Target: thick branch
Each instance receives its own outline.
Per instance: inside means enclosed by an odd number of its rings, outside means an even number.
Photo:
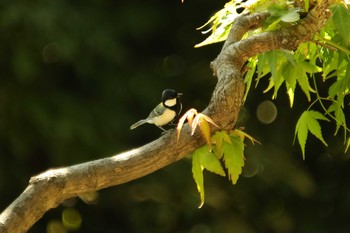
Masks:
[[[89,192],[124,183],[144,176],[160,169],[186,156],[205,143],[200,135],[190,136],[190,130],[186,124],[178,143],[174,131],[167,133],[160,138],[142,147],[111,157],[64,168],[50,170],[30,179],[29,185],[21,195],[5,210],[0,214],[0,233],[8,233],[25,232],[50,209],[56,207],[65,199]],[[245,32],[261,25],[268,15],[267,13],[260,14],[246,15],[236,19],[229,36],[221,52],[212,64],[213,72],[217,76],[218,81],[210,102],[204,113],[208,115],[223,129],[232,129],[235,125],[243,101],[244,87],[241,71],[247,59],[262,52],[280,48],[295,49],[299,43],[309,40],[324,24],[329,15],[326,10],[334,0],[324,0],[317,6],[298,24],[288,29],[265,33],[240,41]],[[219,129],[213,128],[213,132]]]

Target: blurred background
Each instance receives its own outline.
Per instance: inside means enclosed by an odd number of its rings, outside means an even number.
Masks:
[[[160,100],[161,91],[166,88],[172,88],[185,94],[182,99],[185,111],[193,107],[201,111],[207,105],[216,82],[208,65],[216,57],[221,48],[220,44],[194,49],[193,46],[206,38],[197,28],[206,22],[212,14],[224,5],[225,1],[186,0],[184,4],[177,0],[131,1],[59,0],[25,1],[0,1],[0,211],[4,209],[24,190],[30,177],[51,168],[61,167],[106,157],[140,146],[159,137],[161,132],[157,127],[147,124],[130,132],[129,126],[138,120],[147,116],[150,111]],[[326,147],[309,134],[306,149],[306,160],[303,161],[299,145],[293,146],[294,129],[298,118],[309,104],[301,90],[296,94],[295,107],[290,110],[288,99],[281,88],[277,101],[271,101],[271,93],[261,94],[268,84],[262,80],[256,89],[252,89],[240,117],[239,125],[263,144],[254,146],[247,142],[246,153],[246,165],[237,185],[233,186],[225,178],[205,173],[206,204],[198,210],[199,198],[191,171],[191,160],[187,158],[143,178],[118,186],[99,191],[87,204],[79,199],[68,200],[59,207],[48,212],[29,232],[65,233],[70,232],[98,233],[229,233],[348,232],[350,228],[350,170],[349,153],[344,154],[343,137],[334,135],[335,123],[323,124],[323,134],[330,147]],[[320,83],[319,88],[326,94],[327,84]]]

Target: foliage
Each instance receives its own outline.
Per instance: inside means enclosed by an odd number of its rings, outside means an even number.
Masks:
[[[318,120],[322,120],[329,121],[326,117],[319,112],[310,110],[312,111],[305,111],[301,116],[296,124],[295,135],[297,135],[299,143],[301,146],[302,150],[303,158],[305,158],[305,146],[307,138],[307,134],[309,130],[314,136],[315,136],[324,144],[327,146],[327,144],[324,140],[321,131],[321,127],[318,121]]]
[[[276,99],[280,89],[284,84],[289,100],[290,109],[294,107],[294,101],[297,85],[301,88],[308,102],[311,102],[308,109],[300,117],[296,125],[295,131],[304,159],[305,157],[305,147],[308,131],[327,145],[322,136],[322,128],[318,121],[331,119],[336,123],[335,134],[342,128],[344,136],[345,153],[348,149],[350,144],[349,129],[346,122],[345,109],[348,104],[346,97],[350,92],[350,9],[344,2],[332,6],[332,18],[313,40],[299,45],[295,51],[277,50],[266,52],[250,59],[247,65],[249,69],[245,76],[245,81],[247,85],[245,99],[254,80],[257,86],[260,80],[268,78],[269,83],[264,92],[272,91],[272,98]],[[281,28],[289,27],[299,21],[301,12],[307,12],[310,7],[310,1],[304,1],[304,8],[294,7],[291,1],[262,1],[231,1],[221,10],[214,15],[204,26],[212,23],[211,29],[212,33],[206,40],[196,46],[201,46],[225,40],[230,29],[230,25],[239,14],[238,10],[242,8],[241,13],[267,11],[271,14],[261,29],[250,32],[247,36]],[[331,83],[328,87],[328,95],[322,96],[316,85],[320,83]],[[311,110],[317,102],[324,111]]]
[[[181,132],[181,130],[185,121],[187,120],[191,129],[191,135],[193,135],[197,127],[199,127],[201,131],[202,136],[204,137],[209,147],[211,146],[210,137],[210,132],[209,123],[210,123],[215,126],[218,127],[212,119],[204,114],[200,113],[197,112],[197,110],[192,108],[193,109],[188,110],[179,120],[179,122],[177,126],[177,139],[179,140]]]
[[[192,169],[193,177],[197,185],[197,188],[200,195],[201,202],[199,208],[203,206],[205,200],[203,170],[205,169],[221,176],[227,176],[229,180],[231,180],[232,184],[236,184],[241,173],[245,162],[244,153],[244,146],[243,142],[246,136],[254,142],[255,140],[250,136],[237,129],[230,132],[224,131],[217,131],[211,138],[211,145],[206,145],[196,150],[192,155]]]
[[[186,119],[191,129],[191,135],[193,135],[197,127],[198,127],[207,144],[199,148],[192,154],[192,169],[193,177],[196,183],[198,192],[199,192],[201,201],[199,207],[200,209],[203,205],[205,200],[204,185],[203,170],[205,169],[213,173],[223,176],[227,175],[229,180],[231,180],[232,184],[236,184],[244,165],[244,139],[247,138],[253,143],[257,142],[254,138],[240,130],[236,129],[230,132],[224,131],[218,131],[211,137],[209,123],[217,127],[216,123],[209,117],[202,113],[198,113],[197,110],[192,108],[185,113],[179,120],[177,127],[177,138],[179,141],[182,128]]]
[[[218,54],[218,47],[212,45],[194,52],[191,48],[193,41],[200,41],[200,33],[194,34],[192,29],[201,24],[201,19],[220,7],[223,2],[191,0],[180,6],[178,1],[2,1],[0,30],[1,50],[0,134],[1,140],[0,173],[1,209],[5,208],[26,186],[30,177],[52,167],[61,167],[111,155],[119,151],[144,144],[160,136],[157,127],[147,126],[131,134],[127,126],[154,106],[154,101],[165,87],[173,87],[185,93],[185,105],[201,108],[206,106],[214,82],[208,67],[210,60]],[[349,185],[349,159],[337,155],[339,148],[333,144],[337,137],[327,137],[326,130],[321,131],[330,148],[311,147],[310,153],[316,153],[320,156],[308,156],[308,163],[301,163],[293,156],[286,139],[280,137],[281,132],[291,132],[287,124],[282,121],[264,127],[252,121],[249,125],[249,132],[256,137],[263,138],[266,146],[245,148],[245,166],[240,177],[239,188],[227,187],[227,181],[219,176],[206,177],[206,206],[199,211],[193,208],[198,202],[192,179],[188,179],[190,166],[186,159],[136,181],[101,191],[98,204],[89,206],[75,199],[69,200],[47,214],[29,232],[51,232],[48,227],[63,227],[65,208],[73,208],[79,211],[82,221],[80,229],[73,232],[210,232],[322,232],[345,231],[349,229],[348,212],[350,211],[346,194],[350,192]],[[343,113],[343,108],[337,103],[330,107],[331,101],[325,106],[331,114]],[[341,55],[329,56],[328,68],[337,65]],[[295,99],[293,111],[302,113],[305,109]],[[165,59],[169,57],[181,62],[165,66]],[[255,162],[258,168],[253,175],[247,172]],[[255,107],[253,101],[247,101],[245,105],[249,111]],[[314,214],[316,209],[328,221],[319,221],[319,216]],[[346,51],[334,41],[334,45],[328,47]],[[250,91],[249,100],[257,93]],[[339,131],[343,134],[343,126],[339,123]],[[279,114],[289,110],[279,108]],[[275,101],[283,104],[283,97]],[[255,86],[255,77],[249,80]],[[308,140],[308,147],[315,142]],[[247,72],[255,74],[255,68]],[[337,75],[334,70],[328,75]],[[266,127],[270,133],[265,136]],[[321,83],[317,82],[321,91]],[[63,228],[61,232],[69,231]],[[261,81],[258,88],[263,86]]]

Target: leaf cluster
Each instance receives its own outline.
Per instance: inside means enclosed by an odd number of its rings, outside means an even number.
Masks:
[[[203,171],[204,169],[221,176],[227,176],[230,181],[234,184],[236,184],[244,165],[244,139],[247,138],[253,143],[257,142],[254,138],[242,131],[237,129],[229,132],[225,131],[216,131],[212,137],[211,135],[209,123],[217,127],[216,123],[209,117],[202,113],[198,113],[197,110],[192,108],[185,113],[179,120],[177,127],[177,139],[180,140],[181,131],[186,120],[191,129],[191,134],[192,136],[198,127],[207,144],[199,148],[192,154],[192,169],[193,177],[196,183],[198,191],[200,195],[201,202],[199,208],[203,206],[205,200]]]
[[[270,51],[249,59],[247,66],[248,71],[245,75],[246,90],[245,97],[246,99],[254,81],[256,87],[261,79],[268,79],[268,86],[264,89],[265,93],[271,91],[273,100],[277,98],[281,87],[285,86],[285,91],[289,99],[289,106],[293,109],[296,89],[301,89],[310,105],[300,117],[296,125],[295,133],[302,152],[303,158],[305,158],[305,147],[309,131],[325,145],[327,144],[322,135],[320,120],[335,123],[335,135],[339,133],[341,128],[344,133],[345,153],[350,146],[349,128],[346,120],[345,109],[349,104],[346,97],[350,91],[350,8],[341,1],[332,7],[332,17],[326,25],[311,41],[302,44],[294,51],[278,50]],[[198,46],[219,42],[225,39],[230,29],[227,22],[229,18],[231,24],[238,15],[237,8],[243,7],[242,13],[268,11],[271,15],[265,22],[263,27],[247,33],[246,37],[268,31],[289,27],[298,22],[303,12],[308,12],[310,5],[310,1],[305,1],[302,7],[293,5],[293,1],[262,1],[231,1],[220,11],[211,18],[206,25],[210,22],[212,34]],[[318,89],[317,83],[330,83],[327,95],[322,96]],[[314,110],[315,103],[319,105],[323,111]]]
[[[193,108],[189,110],[179,119],[179,122],[177,126],[177,139],[179,140],[181,132],[183,126],[185,121],[187,120],[189,125],[191,128],[191,135],[195,134],[195,130],[199,127],[202,135],[205,139],[207,144],[210,148],[211,144],[210,139],[210,128],[209,123],[210,123],[215,126],[218,127],[216,123],[209,117],[204,114],[200,113],[198,113],[196,109]]]
[[[233,185],[237,183],[243,167],[245,163],[244,152],[244,140],[247,136],[254,144],[255,141],[252,137],[240,130],[235,130],[230,132],[224,131],[218,131],[212,136],[210,145],[206,145],[196,150],[192,155],[192,169],[193,177],[196,183],[198,191],[200,195],[201,202],[200,203],[199,208],[203,206],[205,200],[204,183],[203,171],[204,169],[221,176],[226,176],[231,181]]]

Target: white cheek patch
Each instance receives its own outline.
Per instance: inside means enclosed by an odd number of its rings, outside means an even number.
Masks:
[[[172,107],[176,105],[177,101],[177,100],[175,97],[174,99],[170,99],[165,101],[164,104],[169,107]]]

